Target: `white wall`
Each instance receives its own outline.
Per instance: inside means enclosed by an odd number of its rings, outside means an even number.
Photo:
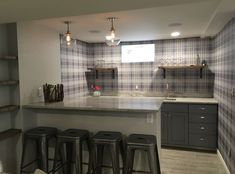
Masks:
[[[28,22],[21,22],[17,23],[18,37],[18,51],[19,61],[20,87],[21,101],[20,99],[22,105],[28,103],[38,101],[39,99],[37,96],[37,89],[41,86],[46,83],[53,83],[51,84],[61,83],[60,60],[60,48],[59,33],[56,32],[49,29],[44,26],[42,26],[36,22],[32,21]]]
[[[34,21],[29,21],[27,22],[21,22],[17,23],[18,50],[19,64],[19,70],[20,92],[20,104],[23,105],[25,104],[39,101],[40,99],[37,95],[37,89],[41,86],[46,83],[50,83],[54,84],[61,83],[60,60],[60,46],[59,33],[51,30],[41,25]],[[21,109],[18,113],[15,120],[15,127],[23,129],[23,131],[33,127],[37,126],[37,115],[31,112]],[[17,141],[17,161],[18,167],[17,171],[19,172],[19,166],[21,159],[21,149],[22,151],[21,141]]]

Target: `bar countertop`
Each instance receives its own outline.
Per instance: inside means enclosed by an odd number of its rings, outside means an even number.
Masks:
[[[66,99],[62,102],[48,103],[41,102],[28,104],[23,106],[23,108],[30,109],[41,109],[60,110],[66,110],[97,111],[112,111],[133,112],[154,112],[159,111],[163,102],[163,98],[153,97],[117,97],[113,96],[115,97],[84,97],[77,99]]]
[[[152,112],[159,111],[163,102],[166,103],[181,103],[204,104],[217,104],[218,102],[213,98],[169,98],[167,99],[163,97],[136,97],[124,96],[126,97],[120,96],[122,97],[114,96],[104,96],[100,97],[81,97],[77,99],[66,99],[62,102],[48,103],[41,102],[37,103],[33,103],[25,105],[22,107],[29,109],[40,109],[63,110],[69,110],[96,111],[113,111],[134,112],[132,111],[139,112]]]

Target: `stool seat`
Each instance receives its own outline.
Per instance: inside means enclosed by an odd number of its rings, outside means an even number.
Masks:
[[[98,133],[93,136],[93,138],[92,138],[95,143],[110,142],[114,142],[121,141],[122,139],[122,134],[119,132],[103,131],[99,131]]]
[[[76,139],[81,139],[79,140],[87,139],[89,136],[89,131],[85,130],[77,129],[68,129],[58,134],[57,137],[60,138]]]
[[[49,146],[50,140],[54,139],[52,138],[56,139],[57,129],[58,128],[48,127],[35,127],[37,128],[33,128],[25,132],[23,136],[23,144],[22,155],[21,164],[20,173],[33,173],[26,170],[25,169],[36,162],[37,162],[38,166],[38,168],[42,170],[47,173],[50,173],[49,168]],[[29,141],[34,141],[36,154],[36,159],[31,161],[26,164],[24,164],[25,162],[26,151],[32,153],[32,149],[27,147]]]
[[[27,136],[38,137],[53,136],[57,134],[57,128],[47,127],[35,127],[37,128],[33,128],[25,132],[26,137]]]
[[[131,134],[126,140],[126,154],[125,165],[124,174],[132,174],[135,155],[135,151],[137,150],[141,150],[147,152],[148,159],[150,171],[151,174],[159,174],[161,173],[160,169],[160,165],[158,153],[157,144],[157,140],[155,136],[154,135],[136,134]]]
[[[93,166],[94,174],[102,174],[103,160],[104,152],[104,148],[108,148],[109,153],[110,152],[112,164],[113,174],[120,174],[119,156],[119,152],[121,152],[122,158],[124,158],[124,151],[122,141],[122,135],[120,132],[102,131],[97,132],[92,138],[93,146]]]
[[[70,174],[74,173],[73,172],[73,168],[75,168],[75,170],[76,174],[82,174],[83,172],[83,144],[86,143],[89,154],[88,170],[88,174],[92,173],[91,172],[92,165],[91,158],[91,147],[89,137],[89,131],[80,129],[68,129],[64,131],[57,134],[57,139],[55,151],[54,161],[52,174],[58,173],[57,172],[61,169],[63,169],[63,173]],[[59,156],[61,156],[61,158],[59,161]]]
[[[126,140],[127,145],[145,146],[156,146],[157,143],[156,138],[154,135],[150,135],[138,134],[131,134]]]

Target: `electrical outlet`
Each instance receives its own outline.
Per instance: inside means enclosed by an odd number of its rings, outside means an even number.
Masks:
[[[147,117],[146,122],[149,123],[153,123],[153,114],[147,114]]]
[[[232,96],[235,96],[235,87],[233,87],[231,93]]]
[[[137,84],[135,87],[135,88],[137,91],[139,87],[138,86]]]

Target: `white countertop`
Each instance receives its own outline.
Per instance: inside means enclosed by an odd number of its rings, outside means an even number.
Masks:
[[[72,110],[93,111],[112,111],[135,112],[148,112],[159,111],[163,102],[166,103],[182,103],[205,104],[217,104],[218,102],[213,98],[169,98],[167,99],[163,97],[134,97],[120,96],[122,97],[116,96],[104,96],[100,97],[84,97],[76,99],[66,99],[62,102],[50,103],[46,103],[42,102],[38,103],[33,103],[26,105],[22,106],[25,108],[32,109],[42,109],[65,110]]]
[[[115,97],[109,96],[111,97],[84,97],[76,99],[67,99],[62,102],[50,103],[34,103],[23,106],[24,108],[33,109],[47,109],[66,110],[73,110],[94,111],[110,111],[139,112],[148,112],[159,111],[162,103],[163,102],[163,98],[150,97]]]

